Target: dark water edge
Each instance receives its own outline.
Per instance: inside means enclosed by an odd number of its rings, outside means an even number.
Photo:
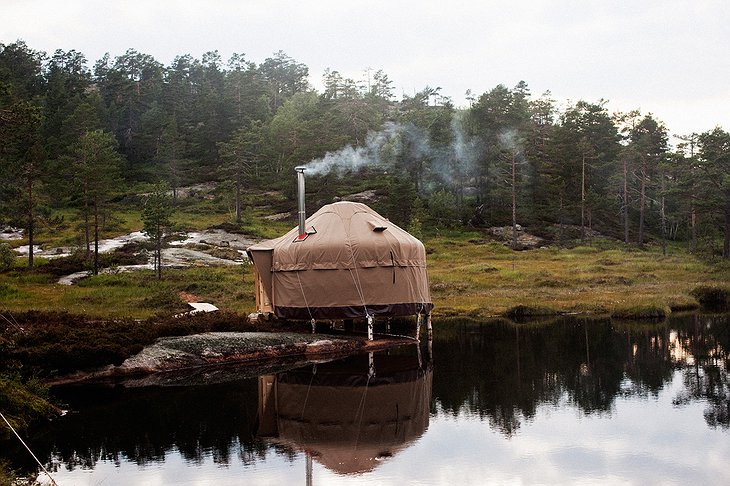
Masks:
[[[365,479],[395,484],[410,478],[425,483],[441,483],[434,471],[461,478],[468,484],[481,484],[485,479],[554,483],[586,481],[663,483],[700,477],[703,484],[723,484],[730,476],[724,461],[714,460],[716,453],[730,452],[730,315],[692,313],[653,323],[567,317],[520,323],[452,319],[436,322],[431,362],[425,343],[376,354],[371,367],[367,354],[254,378],[235,379],[206,385],[134,387],[112,386],[61,387],[52,391],[71,411],[67,416],[29,431],[28,442],[57,475],[72,481],[83,471],[83,484],[134,484],[149,476],[172,472],[202,476],[214,484],[269,483],[278,477],[300,477],[309,457],[317,477],[355,483]],[[0,456],[8,459],[13,467],[29,473],[37,470],[31,458],[16,443],[0,443]],[[267,402],[267,390],[274,386],[278,401]],[[544,476],[535,476],[535,468],[545,468]],[[490,457],[472,457],[477,451]],[[95,480],[94,471],[105,474]]]

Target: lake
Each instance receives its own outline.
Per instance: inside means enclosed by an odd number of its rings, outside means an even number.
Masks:
[[[49,424],[32,430],[28,439],[35,453],[45,460],[59,486],[81,485],[388,484],[616,484],[730,484],[730,353],[730,316],[726,314],[687,314],[659,323],[610,321],[605,319],[564,318],[516,324],[504,321],[481,322],[457,319],[436,322],[431,354],[426,343],[396,349],[242,378],[240,370],[211,370],[195,376],[195,384],[131,382],[127,385],[62,387],[53,391],[71,412]],[[33,461],[15,443],[5,443],[2,452],[17,467],[33,470]]]

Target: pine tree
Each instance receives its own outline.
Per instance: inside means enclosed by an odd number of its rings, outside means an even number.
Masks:
[[[162,278],[162,245],[164,236],[171,226],[171,217],[174,210],[171,197],[169,193],[169,187],[164,183],[159,183],[154,186],[152,193],[148,195],[143,207],[141,215],[144,226],[143,231],[153,242],[155,246],[155,268],[158,280]]]
[[[75,146],[70,161],[72,176],[75,182],[73,187],[74,197],[80,203],[85,222],[87,235],[93,229],[94,250],[93,255],[93,273],[97,275],[99,270],[98,253],[98,245],[102,220],[110,208],[110,202],[114,194],[120,191],[122,157],[116,150],[116,142],[112,134],[100,130],[94,130],[84,134]]]

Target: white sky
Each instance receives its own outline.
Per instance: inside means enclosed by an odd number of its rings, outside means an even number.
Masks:
[[[141,0],[101,1],[75,0],[3,0],[0,9],[0,42],[7,44],[22,38],[31,48],[51,53],[56,49],[75,49],[85,54],[91,65],[106,52],[116,57],[130,48],[149,54],[167,66],[175,56],[188,53],[199,58],[204,52],[217,49],[225,61],[234,52],[245,53],[247,59],[259,63],[279,49],[310,68],[310,82],[319,89],[323,70],[328,67],[357,80],[365,77],[365,68],[383,69],[395,83],[397,98],[428,86],[438,87],[459,106],[466,106],[465,91],[470,88],[477,96],[501,83],[510,87],[525,79],[535,97],[550,89],[557,102],[608,99],[610,111],[626,111],[638,108],[663,120],[671,132],[681,134],[706,131],[718,125],[730,131],[730,3],[726,0],[526,0],[415,1],[377,0],[355,2],[343,0],[215,0],[203,1]]]

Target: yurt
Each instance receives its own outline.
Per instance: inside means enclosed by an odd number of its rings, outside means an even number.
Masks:
[[[280,318],[309,320],[366,318],[370,320],[376,316],[404,316],[430,313],[433,306],[430,295],[424,245],[417,239],[364,204],[353,202],[338,202],[324,206],[307,219],[304,214],[304,193],[303,168],[296,168],[299,175],[299,226],[280,237],[251,246],[246,250],[255,270],[257,311],[261,313],[272,313]]]

